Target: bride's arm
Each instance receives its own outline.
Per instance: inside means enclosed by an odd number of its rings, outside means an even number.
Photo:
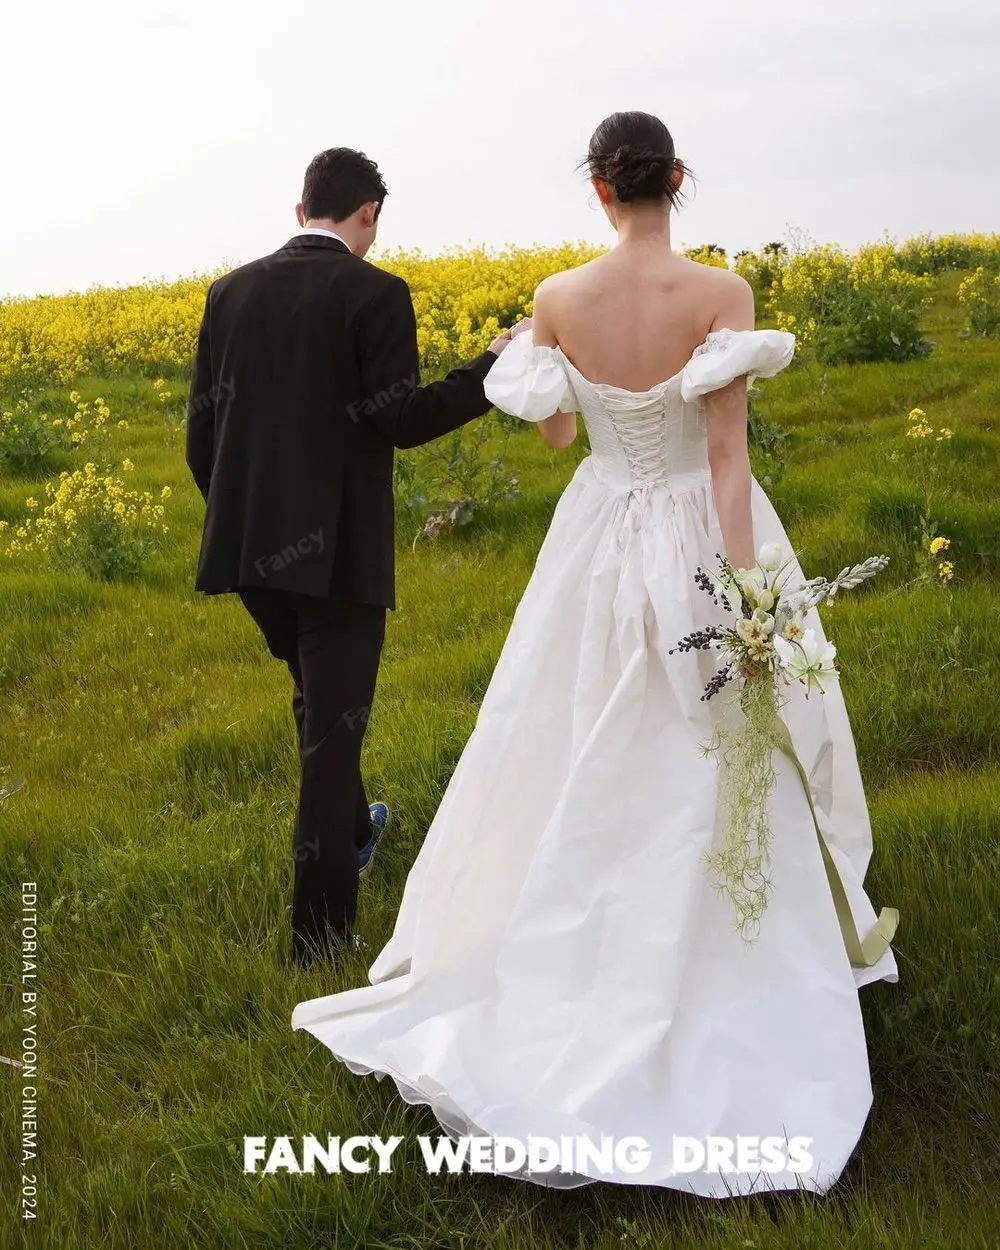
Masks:
[[[547,280],[539,285],[534,296],[531,323],[532,342],[536,346],[554,347],[558,345],[552,325],[552,292]],[[577,414],[573,412],[556,411],[553,415],[538,422],[537,426],[545,443],[554,448],[566,448],[575,440],[577,433]]]
[[[751,504],[751,469],[748,446],[747,378],[743,375],[705,396],[708,452],[715,502],[727,557],[734,568],[748,568],[754,563],[755,557]],[[723,293],[723,302],[714,320],[712,329],[754,330],[754,305],[752,289],[738,277]]]

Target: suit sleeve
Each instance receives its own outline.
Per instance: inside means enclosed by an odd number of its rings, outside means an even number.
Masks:
[[[215,391],[213,381],[210,341],[210,311],[211,285],[206,296],[206,301],[198,337],[187,409],[186,434],[186,460],[201,494],[207,499],[213,466],[215,431]]]
[[[411,448],[446,434],[488,411],[491,405],[483,390],[484,379],[498,357],[488,350],[448,373],[443,380],[419,387],[419,361],[415,315],[408,285],[399,278],[377,294],[358,313],[358,331],[363,397],[349,405],[349,416],[356,421],[366,421],[398,448]]]

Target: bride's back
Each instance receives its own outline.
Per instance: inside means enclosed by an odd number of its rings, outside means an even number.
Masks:
[[[660,118],[639,111],[609,115],[592,134],[584,162],[603,210],[619,236],[614,249],[581,267],[547,278],[535,293],[533,336],[538,346],[558,346],[587,380],[641,393],[679,374],[712,329],[752,330],[754,322],[753,295],[747,283],[732,271],[695,263],[677,255],[670,246],[670,213],[680,199],[682,184],[691,173],[676,154],[672,136]]]
[[[546,319],[559,346],[582,375],[591,381],[642,393],[680,372],[727,307],[746,303],[746,284],[734,273],[678,257],[660,238],[620,243],[615,249],[589,263],[549,278],[538,293],[546,304]]]

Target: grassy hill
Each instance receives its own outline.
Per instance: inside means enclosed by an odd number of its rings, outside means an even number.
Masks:
[[[0,763],[26,779],[25,789],[0,807],[1,918],[8,934],[18,921],[20,880],[38,881],[41,920],[38,1245],[66,1247],[510,1247],[788,1247],[984,1247],[997,1244],[1000,1118],[995,1059],[1000,1041],[1000,776],[997,721],[1000,668],[1000,343],[960,337],[959,273],[943,273],[924,324],[936,350],[910,363],[796,368],[767,383],[756,408],[787,435],[788,469],[770,492],[810,576],[884,550],[892,559],[887,573],[821,612],[837,650],[876,836],[867,888],[875,906],[898,906],[900,983],[862,991],[876,1101],[863,1140],[839,1184],[824,1199],[793,1195],[716,1204],[665,1191],[595,1187],[562,1195],[488,1176],[427,1177],[415,1136],[439,1131],[429,1112],[404,1107],[389,1084],[355,1078],[288,1019],[295,1002],[357,984],[389,932],[408,870],[467,736],[554,505],[586,447],[551,453],[531,429],[496,426],[490,446],[519,478],[521,495],[478,512],[469,526],[413,543],[422,521],[399,504],[399,609],[392,618],[365,753],[370,792],[394,808],[394,825],[359,901],[359,928],[370,950],[340,975],[285,967],[296,768],[288,681],[237,602],[192,593],[203,506],[182,462],[182,377],[167,403],[140,373],[78,380],[84,399],[105,398],[113,417],[92,455],[135,464],[130,483],[156,494],[169,484],[168,533],[139,582],[109,585],[28,560],[0,560]],[[244,1176],[242,1136],[355,1132],[405,1135],[392,1176]],[[934,461],[931,512],[955,569],[951,583],[907,584],[930,561],[919,545],[929,466]],[[15,523],[52,474],[24,477],[0,469],[0,517]],[[0,1009],[0,1054],[19,1055],[20,1008],[11,994]],[[904,436],[912,407],[955,435],[933,447]],[[0,1099],[8,1135],[19,1118],[16,1070],[0,1067]],[[18,1162],[8,1150],[0,1161],[4,1196],[20,1190]],[[3,982],[18,989],[12,963]]]

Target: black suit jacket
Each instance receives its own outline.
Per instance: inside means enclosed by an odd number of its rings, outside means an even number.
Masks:
[[[406,282],[353,255],[343,243],[324,235],[297,235],[276,252],[230,272],[210,285],[200,331],[188,406],[185,457],[207,506],[195,588],[210,594],[249,588],[270,588],[394,607],[393,449],[413,447],[448,433],[489,410],[482,383],[497,356],[488,351],[424,388],[420,386],[415,314]]]

